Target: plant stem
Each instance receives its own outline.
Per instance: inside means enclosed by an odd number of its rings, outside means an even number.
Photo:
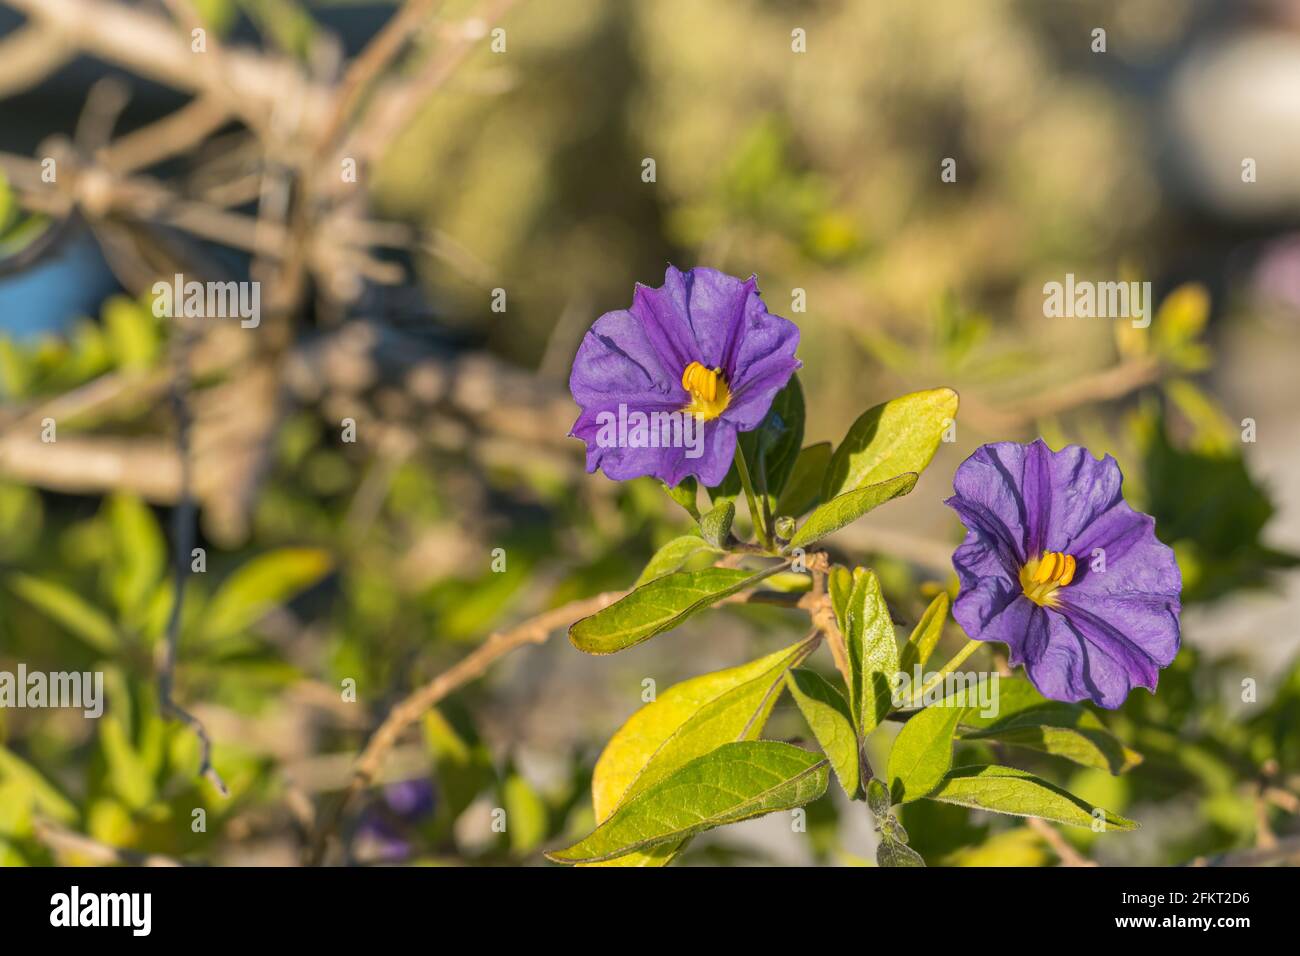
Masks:
[[[942,668],[923,684],[919,692],[913,697],[912,704],[918,706],[928,692],[943,681],[946,676],[952,672],[972,655],[980,646],[983,642],[975,640],[970,640]]]
[[[757,502],[745,456],[741,445],[737,442],[735,459],[740,480],[745,492],[748,506],[754,528],[765,548],[771,550],[772,544],[769,532],[764,523],[762,514],[757,506]]]

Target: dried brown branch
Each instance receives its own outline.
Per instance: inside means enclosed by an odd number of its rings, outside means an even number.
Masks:
[[[216,131],[230,119],[230,112],[210,96],[200,95],[176,111],[142,128],[121,137],[109,146],[99,151],[96,157],[100,164],[112,172],[123,174],[146,168],[163,160],[190,150]]]
[[[22,27],[0,40],[0,99],[23,91],[41,82],[71,59],[75,50],[56,32],[42,25]]]
[[[223,48],[218,69],[205,69],[196,64],[189,37],[173,23],[146,10],[107,0],[4,0],[10,6],[25,14],[33,25],[69,46],[176,89],[206,94],[228,104],[236,104],[241,116],[252,117],[256,125],[268,124],[279,103],[290,99],[301,104],[301,121],[304,129],[319,129],[332,109],[333,96],[328,89],[310,81],[293,61],[269,53],[230,47]]]
[[[430,18],[440,0],[408,0],[401,8],[370,41],[347,69],[335,98],[334,109],[320,136],[322,149],[327,149],[332,143],[361,97],[369,87],[391,64],[407,43]]]
[[[357,128],[347,139],[342,153],[363,163],[371,162],[401,133],[431,96],[453,75],[484,34],[495,26],[517,0],[487,0],[481,13],[473,23],[449,38],[432,53],[428,61],[410,80],[395,82],[373,98],[374,106],[366,112]]]

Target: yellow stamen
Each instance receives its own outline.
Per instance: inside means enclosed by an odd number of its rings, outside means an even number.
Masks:
[[[1076,560],[1073,556],[1067,555],[1064,558],[1065,566],[1058,576],[1057,584],[1060,586],[1066,586],[1071,582],[1074,576],[1076,568]]]
[[[1046,552],[1039,557],[1029,560],[1021,570],[1019,577],[1025,596],[1041,606],[1054,606],[1057,602],[1056,590],[1071,583],[1076,573],[1077,563],[1073,556],[1059,552]]]
[[[705,420],[717,419],[730,403],[730,392],[720,368],[708,369],[699,362],[691,362],[682,373],[681,385],[691,395],[691,401],[683,408],[684,412],[701,416]]]

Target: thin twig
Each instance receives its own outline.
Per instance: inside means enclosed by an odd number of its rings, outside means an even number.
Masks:
[[[228,795],[228,789],[211,761],[212,742],[204,725],[199,719],[176,704],[172,697],[179,642],[185,586],[195,538],[196,506],[191,491],[189,451],[190,418],[187,400],[189,381],[188,361],[192,331],[183,323],[177,332],[172,398],[177,430],[177,443],[181,474],[179,497],[172,514],[172,526],[174,574],[174,596],[166,632],[163,661],[158,678],[161,711],[185,723],[196,735],[200,744],[200,775],[208,779],[223,797]]]
[[[1040,818],[1031,817],[1026,820],[1030,828],[1040,835],[1056,854],[1063,866],[1072,867],[1098,867],[1097,863],[1085,857],[1066,841],[1064,837],[1046,821]]]
[[[318,865],[323,860],[330,835],[355,797],[374,780],[387,756],[405,730],[454,690],[482,676],[494,662],[512,650],[525,645],[543,643],[553,631],[599,611],[625,595],[626,591],[614,591],[576,600],[547,611],[511,628],[491,634],[484,643],[460,661],[406,697],[393,708],[369,739],[356,760],[350,782],[329,810],[323,812],[308,857],[309,865]]]
[[[400,10],[391,17],[350,64],[335,96],[334,109],[320,136],[321,151],[328,148],[360,98],[375,79],[388,68],[409,40],[430,17],[439,0],[407,0]]]

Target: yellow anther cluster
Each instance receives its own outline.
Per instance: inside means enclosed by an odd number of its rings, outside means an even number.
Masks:
[[[730,401],[730,391],[720,368],[709,369],[699,362],[691,362],[682,373],[681,385],[691,395],[691,401],[682,411],[701,416],[706,420],[714,419],[723,413]]]
[[[1057,602],[1056,593],[1059,588],[1069,585],[1074,577],[1077,565],[1076,560],[1073,556],[1059,552],[1047,552],[1039,557],[1028,561],[1021,570],[1019,576],[1025,596],[1041,606],[1052,606]]]

